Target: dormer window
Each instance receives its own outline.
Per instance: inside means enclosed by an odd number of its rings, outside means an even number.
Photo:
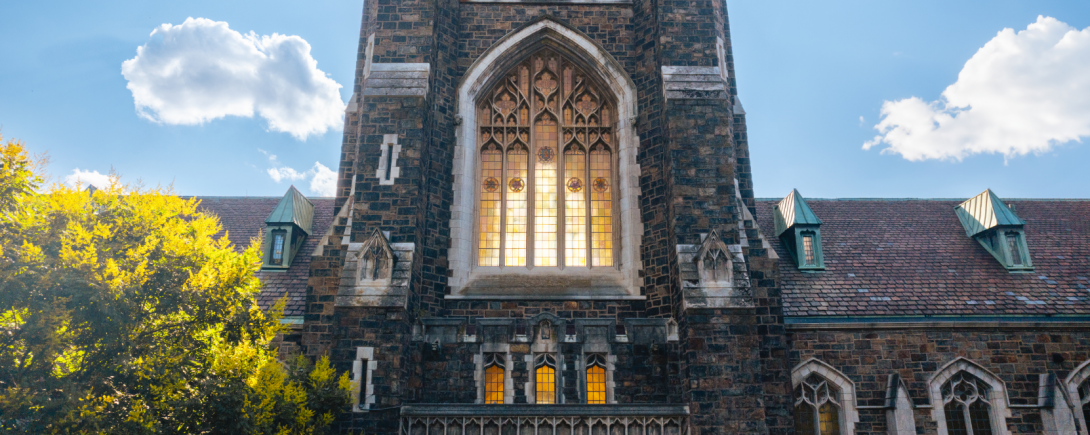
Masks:
[[[1024,232],[1025,221],[1018,217],[1012,208],[1005,204],[989,189],[955,207],[955,211],[968,237],[975,240],[1010,272],[1024,272],[1033,270],[1032,260],[1029,255]]]
[[[270,265],[282,265],[283,261],[286,231],[280,230],[276,230],[272,232],[272,251],[270,255]]]
[[[824,270],[824,264],[821,243],[820,226],[822,222],[811,209],[798,191],[794,189],[790,194],[778,203],[774,208],[775,233],[782,241],[789,254],[794,260],[800,270]]]
[[[804,263],[807,266],[816,266],[816,257],[814,247],[814,232],[803,232]]]
[[[267,235],[264,242],[264,255],[262,269],[267,271],[286,270],[290,267],[293,259],[311,230],[314,212],[314,205],[292,185],[265,221]]]

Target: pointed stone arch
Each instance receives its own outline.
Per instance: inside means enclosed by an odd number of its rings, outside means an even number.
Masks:
[[[600,45],[578,30],[550,16],[543,16],[528,23],[497,41],[470,66],[457,89],[458,116],[454,162],[454,186],[451,223],[451,245],[448,256],[452,275],[449,280],[451,291],[447,298],[470,298],[464,291],[476,271],[474,226],[476,215],[476,176],[478,165],[475,128],[477,124],[476,102],[481,94],[489,89],[510,69],[537,50],[546,46],[579,64],[592,81],[613,94],[617,108],[617,144],[620,244],[616,273],[624,294],[615,294],[602,298],[619,299],[645,299],[640,294],[639,270],[642,266],[639,253],[643,230],[638,207],[640,169],[636,161],[639,139],[633,126],[637,112],[637,95],[634,83],[617,60]]]
[[[856,404],[856,391],[854,382],[841,372],[830,365],[816,358],[811,358],[795,366],[791,371],[792,389],[796,388],[812,374],[816,374],[835,386],[839,394],[839,402],[841,406],[840,424],[843,434],[854,434],[854,426],[859,420]]]
[[[987,401],[991,408],[990,417],[994,435],[1011,435],[1006,423],[1006,419],[1011,417],[1007,392],[1004,382],[996,375],[973,361],[963,357],[958,357],[943,366],[932,375],[928,382],[928,388],[932,411],[932,417],[938,425],[938,435],[945,435],[949,433],[947,428],[942,389],[943,385],[953,377],[961,372],[965,372],[984,382],[988,387]]]
[[[357,261],[357,280],[361,283],[383,283],[388,285],[392,281],[394,265],[396,258],[390,245],[384,234],[376,228],[372,234],[363,245],[358,254]]]
[[[1080,434],[1090,434],[1090,421],[1087,421],[1082,407],[1087,406],[1084,401],[1088,399],[1079,388],[1083,383],[1090,382],[1090,359],[1082,363],[1072,371],[1064,381],[1064,385],[1067,390],[1067,396],[1070,403],[1075,404],[1075,420]],[[1090,390],[1085,393],[1090,396]]]

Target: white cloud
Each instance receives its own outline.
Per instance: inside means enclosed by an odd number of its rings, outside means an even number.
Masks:
[[[282,166],[275,154],[270,154],[263,149],[257,149],[268,157],[270,164],[274,166],[266,170],[267,174],[277,183],[286,180],[292,181],[310,179],[310,191],[312,195],[330,197],[335,195],[336,183],[336,172],[316,161],[311,168],[305,171],[298,171],[290,167]]]
[[[342,125],[344,105],[339,96],[340,85],[318,69],[309,44],[299,36],[242,34],[229,28],[227,23],[201,18],[188,18],[180,25],[163,24],[152,32],[150,41],[138,48],[136,57],[122,63],[122,73],[128,82],[127,88],[132,92],[139,115],[152,121],[168,124],[194,125],[229,116],[253,117],[255,112],[267,121],[270,130],[289,133],[300,140]]]
[[[101,189],[110,186],[110,175],[100,173],[96,170],[82,170],[75,168],[71,174],[64,177],[64,182],[73,188],[80,187],[86,188],[89,184]]]
[[[1080,31],[1054,18],[1039,16],[1036,22],[1019,32],[1008,28],[1001,31],[978,51],[963,67],[956,83],[946,88],[939,101],[926,102],[916,97],[884,102],[881,109],[882,120],[874,127],[880,133],[862,146],[865,150],[885,143],[884,153],[895,153],[910,161],[933,159],[958,161],[975,154],[1003,154],[1006,158],[1048,151],[1061,144],[1090,136],[1090,27]]]
[[[336,172],[316,161],[312,170],[316,172],[311,181],[310,187],[311,191],[319,195],[330,197],[335,195],[336,183]]]

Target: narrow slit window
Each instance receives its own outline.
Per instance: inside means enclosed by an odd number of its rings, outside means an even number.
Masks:
[[[286,232],[281,230],[277,230],[272,233],[273,238],[270,257],[270,264],[275,265],[282,265],[284,258],[284,250],[285,246]]]
[[[506,217],[506,247],[504,253],[506,266],[525,266],[527,255],[527,233],[528,219],[526,182],[527,176],[528,151],[522,144],[515,144],[508,153],[506,186],[507,192]]]
[[[814,237],[812,233],[804,233],[803,236],[804,260],[805,265],[810,266],[816,265],[816,260],[813,241]]]
[[[534,220],[535,229],[534,236],[534,266],[557,266],[557,251],[558,247],[557,230],[558,226],[557,201],[558,190],[557,185],[557,129],[556,122],[547,113],[535,124],[535,143]]]
[[[594,354],[587,357],[586,380],[587,404],[607,404],[606,381],[605,355]]]

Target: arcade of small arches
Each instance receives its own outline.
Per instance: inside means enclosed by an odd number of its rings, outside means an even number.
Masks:
[[[938,435],[1009,435],[1006,419],[1010,416],[1009,401],[1004,383],[998,377],[970,360],[958,358],[942,367],[928,381],[931,415],[936,423]],[[793,402],[796,432],[801,435],[847,435],[855,433],[855,424],[859,421],[855,385],[848,377],[831,366],[817,359],[810,359],[792,369]],[[1090,418],[1090,359],[1075,369],[1054,391],[1061,399],[1054,400],[1054,409],[1041,412],[1046,429],[1054,432],[1087,435]],[[901,397],[908,400],[892,400],[887,403],[887,425],[890,434],[916,434],[912,410],[916,407],[908,397]],[[895,399],[898,394],[907,395],[907,390],[897,376],[891,376],[890,393],[887,397]],[[1042,382],[1042,388],[1049,388],[1047,382]]]

